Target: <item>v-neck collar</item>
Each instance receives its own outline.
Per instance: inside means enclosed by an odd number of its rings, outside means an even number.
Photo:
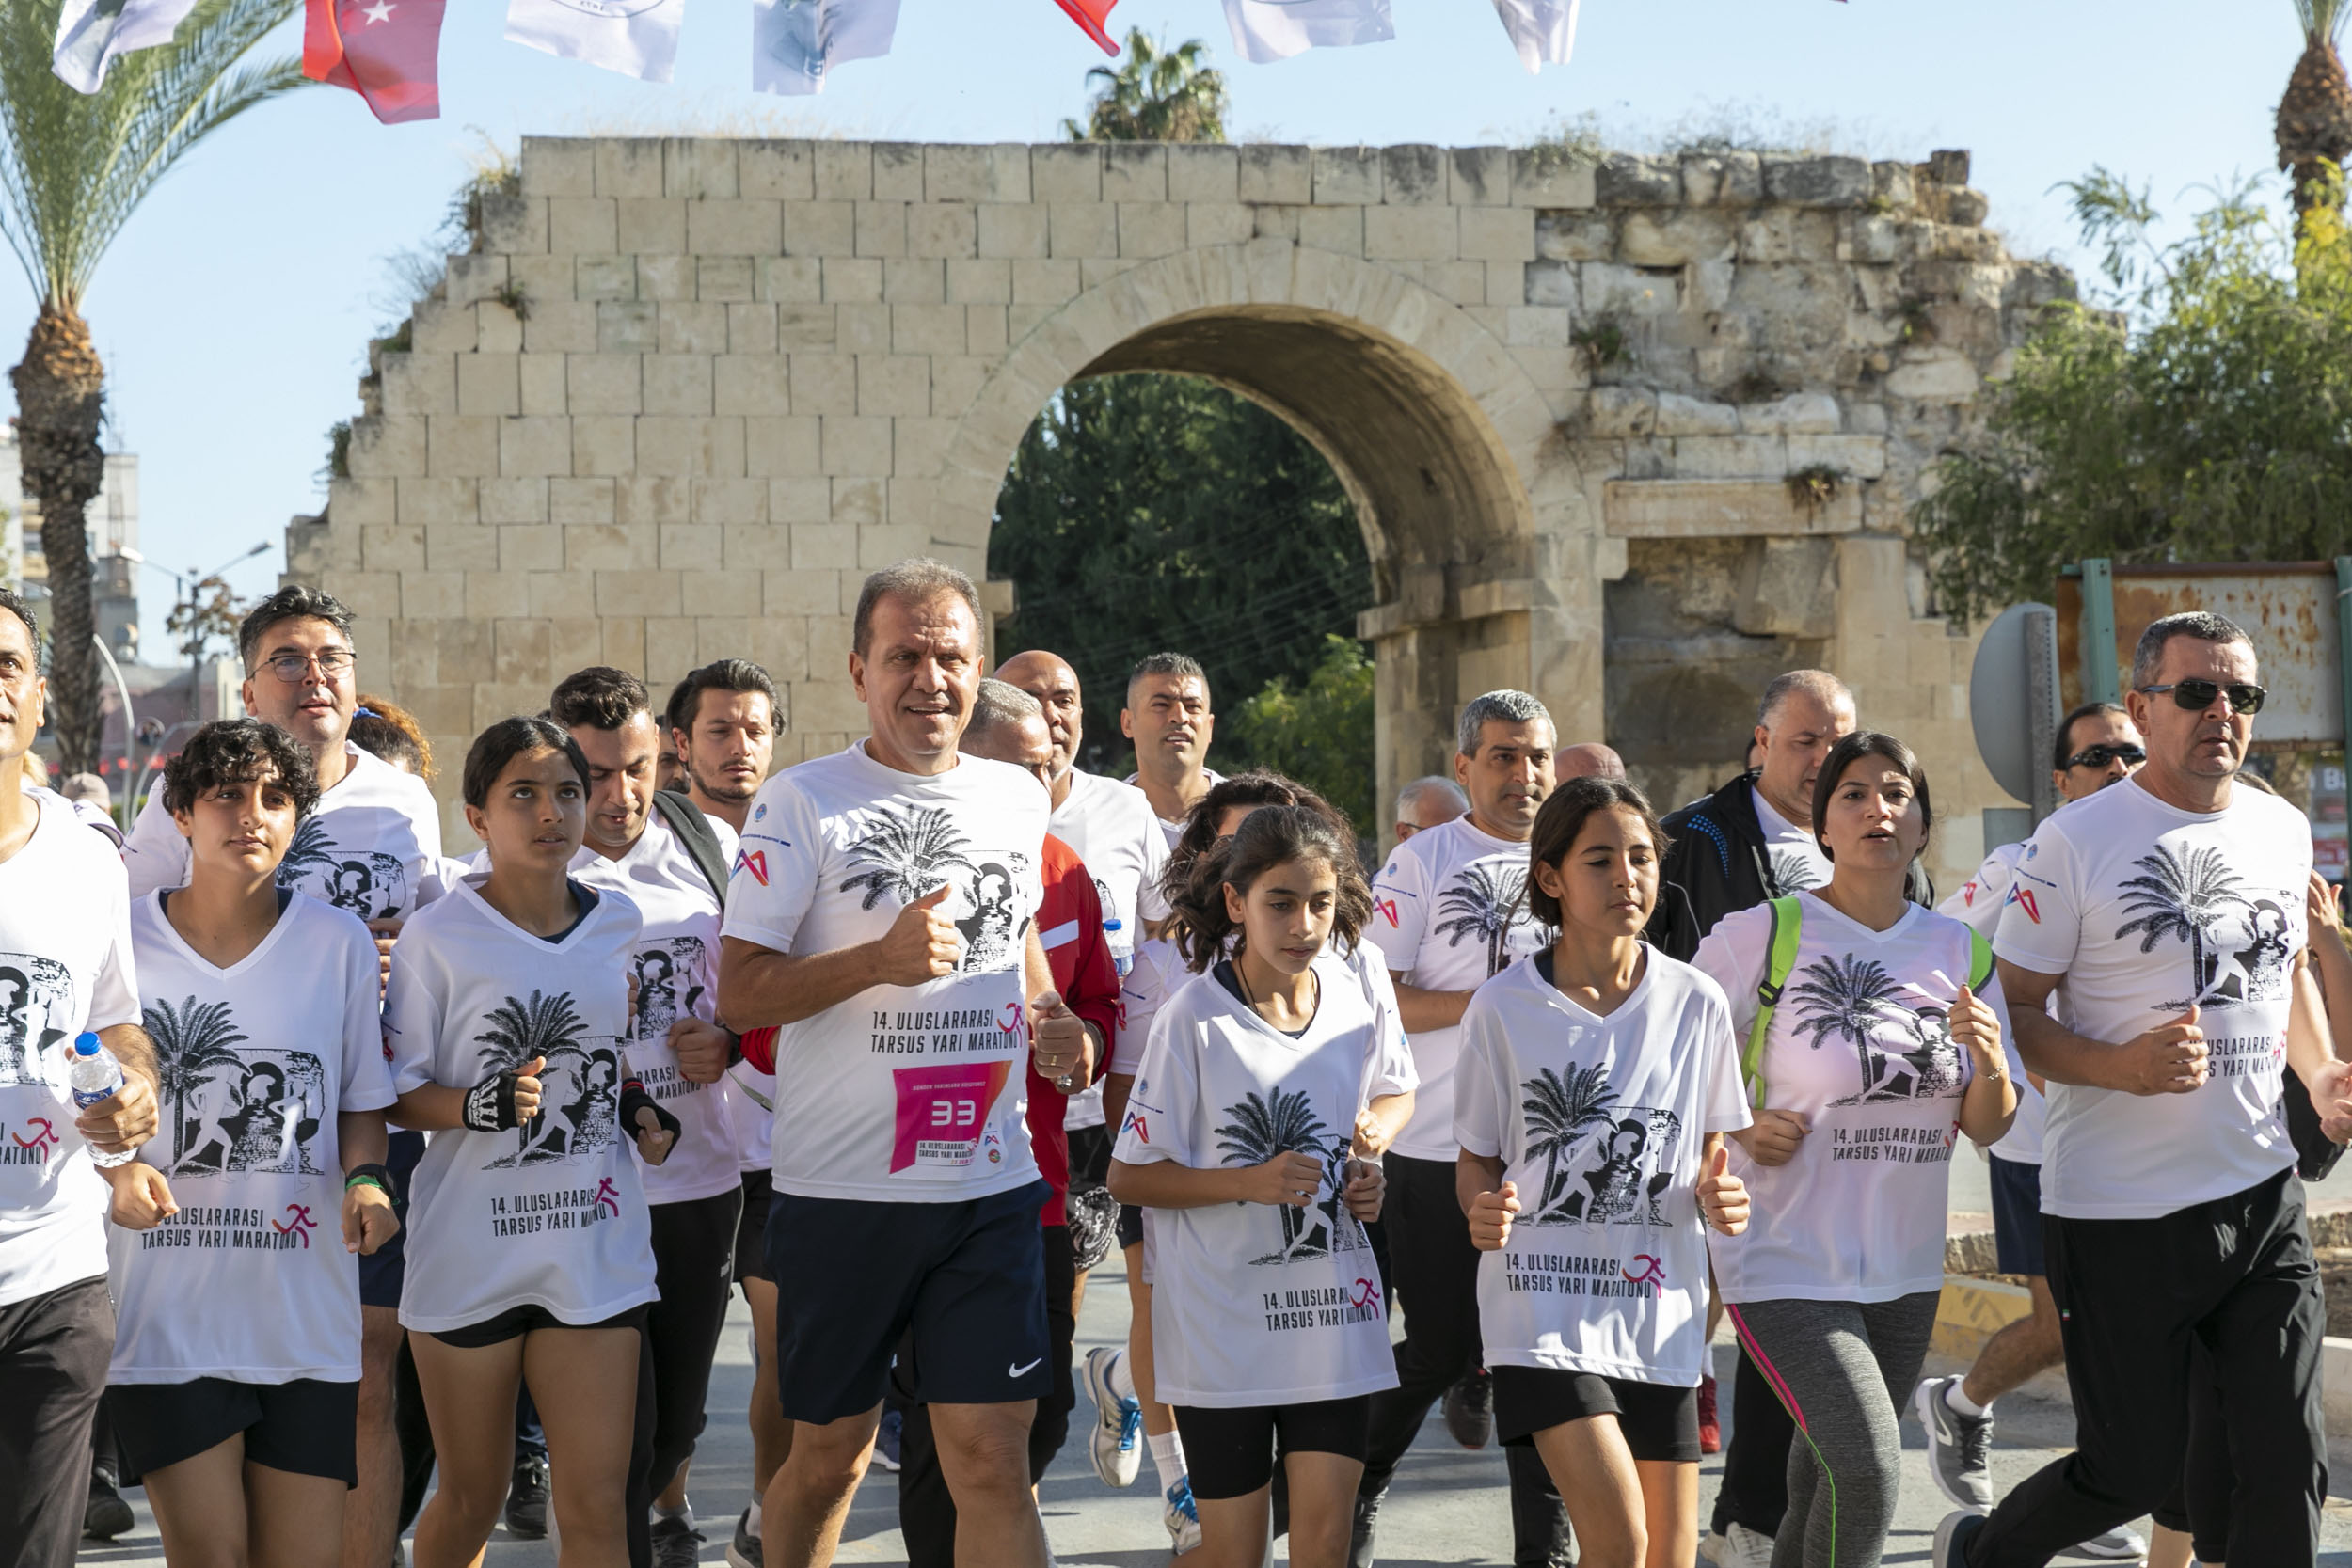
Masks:
[[[168,894],[185,889],[158,889],[149,895],[167,940],[189,961],[224,980],[236,978],[266,958],[294,922],[292,911],[305,895],[298,893],[285,898],[271,927],[254,948],[236,963],[225,967],[215,964],[195,948],[177,928],[168,915],[166,900]]]

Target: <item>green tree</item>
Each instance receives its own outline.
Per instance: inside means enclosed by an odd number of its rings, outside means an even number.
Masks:
[[[1288,679],[1277,676],[1239,706],[1224,732],[1236,743],[1225,750],[1311,786],[1344,814],[1364,840],[1375,840],[1373,755],[1375,669],[1361,643],[1341,635],[1327,635],[1325,656],[1300,689],[1294,690]]]
[[[1372,604],[1372,577],[1351,502],[1323,455],[1276,415],[1204,381],[1177,376],[1122,375],[1077,381],[1058,392],[1023,439],[1000,492],[989,552],[989,574],[1016,582],[1018,610],[999,633],[999,654],[1044,647],[1071,661],[1086,687],[1087,767],[1121,772],[1130,751],[1117,725],[1128,673],[1141,657],[1168,648],[1188,652],[1202,661],[1228,719],[1213,741],[1212,762],[1223,773],[1255,760],[1262,734],[1230,711],[1279,678],[1308,689],[1328,656],[1328,634],[1353,635],[1355,614]],[[1355,746],[1370,790],[1369,686]]]
[[[0,0],[0,228],[25,271],[40,305],[23,359],[12,371],[24,488],[38,507],[51,597],[50,713],[67,771],[95,769],[100,734],[99,677],[84,513],[103,479],[103,368],[79,308],[104,251],[155,182],[204,137],[247,108],[305,83],[296,57],[243,63],[261,39],[300,10],[296,0],[199,0],[170,43],[117,58],[100,93],[84,96],[53,74],[52,56],[62,0]]]
[[[1914,530],[1930,547],[1941,607],[1964,618],[2019,600],[2051,597],[2060,567],[2091,555],[2129,562],[2308,560],[2352,552],[2352,250],[2341,221],[2306,222],[2299,240],[2245,188],[2222,192],[2184,240],[2159,250],[2147,235],[2157,215],[2144,194],[2102,168],[2070,186],[2086,242],[2098,253],[2118,312],[2058,304],[2018,354],[2014,375],[1987,390],[1982,427],[1935,466],[1933,492],[1914,511]]]
[[[1097,85],[1086,123],[1065,119],[1063,130],[1072,141],[1224,142],[1228,100],[1222,73],[1202,64],[1203,43],[1194,39],[1168,50],[1137,27],[1129,31],[1124,60],[1119,67],[1098,66],[1088,71],[1088,82]]]

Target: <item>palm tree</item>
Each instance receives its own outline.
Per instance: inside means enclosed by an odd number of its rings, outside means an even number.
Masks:
[[[1315,1112],[1305,1091],[1285,1092],[1277,1087],[1268,1101],[1253,1091],[1224,1111],[1232,1121],[1214,1129],[1220,1151],[1233,1164],[1248,1166],[1260,1165],[1284,1152],[1303,1152],[1323,1159],[1329,1132]],[[1304,1230],[1306,1211],[1284,1203],[1280,1208],[1283,1237],[1281,1253],[1274,1260],[1287,1261]]]
[[[248,1039],[237,1028],[227,1003],[201,1004],[189,995],[178,1008],[163,999],[143,1008],[142,1026],[153,1042],[161,1095],[171,1105],[173,1121],[170,1165],[175,1170],[185,1152],[188,1107],[197,1090],[210,1081],[216,1069],[242,1067],[242,1057],[230,1048]]]
[[[847,894],[864,885],[866,891],[860,908],[870,911],[885,893],[894,894],[901,904],[911,903],[936,889],[952,870],[977,874],[977,866],[962,852],[967,846],[946,811],[918,807],[903,815],[892,811],[851,848],[851,862],[872,867],[843,881],[838,891]]]
[[[2148,954],[2161,938],[2171,935],[2190,943],[2193,984],[2186,1003],[2199,1003],[2208,990],[2218,956],[2207,951],[2207,936],[2231,906],[2249,907],[2239,878],[2229,868],[2218,847],[2193,847],[2178,858],[2162,845],[2132,863],[2143,873],[2120,884],[2127,895],[2124,908],[2137,913],[2115,931],[2117,941],[2137,931],[2142,935],[2141,953]]]
[[[1899,989],[1882,963],[1849,954],[1842,959],[1833,955],[1806,966],[1804,979],[1790,989],[1789,994],[1798,1000],[1799,1032],[1811,1031],[1810,1047],[1817,1050],[1832,1036],[1842,1037],[1856,1049],[1861,1067],[1862,1093],[1867,1094],[1877,1085],[1877,1064],[1872,1048],[1872,1028],[1891,1014],[1908,1012],[1892,1002]]]
[[[1478,936],[1487,946],[1487,974],[1494,974],[1502,969],[1508,933],[1524,892],[1526,878],[1525,868],[1502,861],[1472,863],[1440,896],[1438,907],[1441,915],[1451,915],[1438,922],[1436,932],[1448,938],[1449,946],[1458,946],[1466,936]]]
[[[2299,232],[2313,211],[2324,206],[2340,211],[2343,203],[2342,166],[2352,152],[2352,84],[2336,45],[2352,12],[2352,0],[2294,0],[2306,42],[2277,111],[2274,130],[2280,169],[2289,173]]]
[[[332,867],[336,860],[336,849],[317,816],[308,816],[301,821],[282,859],[276,877],[277,886],[293,887],[303,874],[317,869]]]
[[[199,0],[168,44],[118,57],[100,93],[85,96],[54,75],[52,59],[62,0],[0,0],[0,228],[27,275],[39,306],[23,359],[13,370],[23,487],[39,511],[51,601],[50,711],[67,770],[94,770],[99,764],[99,688],[85,513],[103,478],[103,368],[79,308],[103,253],[154,183],[203,137],[248,107],[304,84],[298,58],[240,64],[262,38],[301,9],[297,0]]]
[[[1610,1125],[1616,1096],[1606,1081],[1601,1065],[1580,1069],[1571,1067],[1565,1079],[1545,1068],[1521,1085],[1526,1095],[1520,1108],[1528,1119],[1528,1153],[1545,1158],[1545,1175],[1533,1215],[1538,1216],[1554,1207],[1565,1196],[1566,1175],[1560,1169],[1562,1161],[1590,1124]]]
[[[473,1037],[483,1049],[482,1061],[498,1071],[518,1069],[537,1057],[550,1064],[566,1056],[585,1061],[587,1054],[580,1041],[585,1026],[568,991],[548,995],[534,989],[527,1002],[511,996],[487,1013],[487,1027]],[[520,1129],[521,1138],[516,1153],[492,1164],[510,1164],[519,1162],[532,1142],[532,1127],[545,1119],[544,1103],[542,1112]]]
[[[1126,60],[1120,67],[1097,66],[1087,74],[1089,84],[1098,84],[1086,124],[1065,119],[1063,130],[1072,141],[1223,142],[1228,98],[1221,73],[1201,64],[1203,42],[1194,39],[1169,51],[1136,27],[1128,34]]]

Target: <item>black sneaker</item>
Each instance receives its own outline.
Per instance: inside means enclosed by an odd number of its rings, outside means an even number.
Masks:
[[[749,1528],[750,1511],[747,1507],[739,1516],[725,1558],[731,1568],[763,1568],[761,1538],[751,1533]]]
[[[130,1504],[119,1494],[113,1477],[103,1468],[93,1466],[86,1509],[84,1535],[90,1540],[109,1541],[131,1530],[135,1523]]]
[[[1493,1432],[1491,1375],[1481,1367],[1465,1375],[1444,1394],[1442,1404],[1444,1421],[1451,1435],[1465,1449],[1481,1449],[1491,1440]]]
[[[682,1518],[658,1518],[651,1527],[650,1537],[654,1568],[694,1568],[699,1560],[699,1552],[706,1539],[700,1531],[694,1529]]]
[[[1966,1568],[1966,1548],[1968,1541],[1985,1523],[1984,1515],[1963,1510],[1948,1513],[1939,1525],[1932,1541],[1931,1560],[1933,1568]]]
[[[1375,1541],[1378,1514],[1386,1491],[1369,1496],[1359,1493],[1354,1500],[1348,1568],[1375,1568],[1376,1558]]]
[[[545,1538],[548,1528],[549,1488],[548,1461],[543,1456],[526,1452],[517,1455],[504,1511],[504,1525],[510,1535],[519,1539],[533,1540]]]

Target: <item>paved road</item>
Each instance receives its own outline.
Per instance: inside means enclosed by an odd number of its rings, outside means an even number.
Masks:
[[[1382,1560],[1395,1565],[1508,1563],[1510,1544],[1502,1461],[1497,1449],[1470,1452],[1456,1447],[1434,1419],[1406,1462],[1382,1520]],[[1096,1481],[1085,1459],[1082,1424],[1089,1413],[1082,1397],[1073,1439],[1041,1487],[1041,1504],[1057,1559],[1068,1567],[1162,1568],[1168,1554],[1146,1463],[1143,1481],[1126,1493],[1107,1490]],[[692,1496],[711,1540],[702,1560],[720,1563],[736,1514],[748,1499],[750,1446],[741,1419],[749,1386],[748,1317],[738,1303],[714,1376],[709,1429],[695,1466]],[[2072,1438],[2072,1413],[2063,1406],[2013,1397],[2003,1403],[1994,1459],[1996,1482],[2006,1488],[2062,1451]],[[1928,1479],[1916,1423],[1905,1420],[1906,1471],[1898,1527],[1884,1560],[1887,1563],[1924,1563],[1944,1506]],[[896,1483],[877,1468],[862,1490],[844,1540],[843,1561],[886,1564],[905,1561],[896,1521]],[[1116,1271],[1098,1274],[1080,1323],[1079,1349],[1123,1338],[1126,1311],[1123,1286]],[[141,1520],[137,1532],[111,1545],[86,1544],[82,1563],[162,1568],[163,1559],[140,1494],[132,1494]],[[2352,1450],[2340,1452],[2333,1468],[2347,1497],[2330,1500],[2324,1564],[2352,1568]],[[511,1541],[501,1533],[488,1549],[487,1568],[553,1568],[556,1554],[546,1544]],[[1704,1465],[1702,1518],[1719,1482],[1720,1460]]]

